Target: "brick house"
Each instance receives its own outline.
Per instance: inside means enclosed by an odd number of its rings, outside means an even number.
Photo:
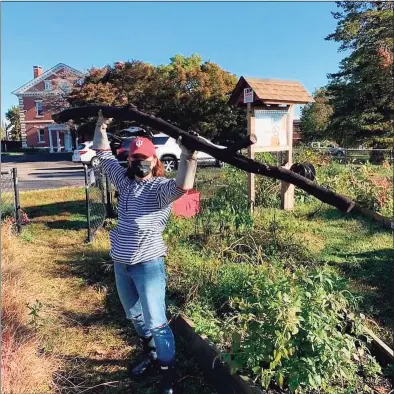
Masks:
[[[295,144],[296,142],[300,142],[302,141],[301,128],[300,130],[301,123],[300,119],[294,119],[293,122],[293,144]]]
[[[59,152],[63,151],[68,152],[72,151],[77,141],[73,142],[71,132],[67,124],[57,124],[51,119],[51,111],[59,111],[67,105],[64,97],[70,90],[73,84],[83,79],[84,75],[83,73],[62,63],[58,64],[45,72],[44,72],[41,66],[33,66],[33,79],[13,92],[18,98],[20,115],[22,148],[38,148],[52,152]]]

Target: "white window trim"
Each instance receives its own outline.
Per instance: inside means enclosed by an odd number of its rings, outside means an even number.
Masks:
[[[52,80],[45,80],[44,83],[44,90],[47,91],[51,91],[52,89]]]
[[[44,117],[44,113],[42,103],[44,101],[40,100],[35,100],[36,118],[40,117]],[[41,109],[42,113],[43,114],[39,115],[37,106],[37,102],[38,103],[40,102],[41,104]]]
[[[37,131],[38,140],[38,144],[44,144],[45,142],[45,128],[38,128]],[[44,131],[44,135],[42,140],[41,137],[40,131],[42,130]]]

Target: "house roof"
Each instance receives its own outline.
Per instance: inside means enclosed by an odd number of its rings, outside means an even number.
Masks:
[[[53,74],[62,69],[64,69],[75,74],[75,75],[83,77],[84,75],[82,72],[67,65],[63,63],[60,63],[55,66],[51,68],[38,77],[33,79],[19,88],[12,92],[12,94],[19,95],[24,93],[29,89],[39,83],[46,79]]]
[[[259,101],[271,103],[271,102],[295,104],[304,104],[315,101],[299,81],[292,81],[272,79],[241,77],[231,95],[229,100],[231,104],[243,104],[243,94],[244,88],[251,88],[254,92],[255,96],[254,101]]]

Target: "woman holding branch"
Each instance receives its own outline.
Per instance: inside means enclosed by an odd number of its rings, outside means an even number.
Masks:
[[[166,250],[162,235],[171,213],[172,203],[193,187],[197,164],[195,152],[191,152],[178,141],[182,151],[175,180],[163,178],[164,169],[156,154],[154,144],[148,138],[138,137],[131,144],[128,161],[128,167],[126,171],[112,154],[106,132],[110,119],[104,118],[100,110],[96,126],[92,148],[96,150],[101,166],[119,193],[118,206],[118,225],[110,234],[111,249],[110,254],[113,260],[117,290],[127,318],[131,320],[143,346],[144,354],[142,361],[129,364],[129,374],[133,377],[141,376],[149,367],[158,366],[162,375],[160,394],[175,394],[175,377],[174,373],[175,353],[174,337],[166,317],[165,293],[166,281],[164,258]]]

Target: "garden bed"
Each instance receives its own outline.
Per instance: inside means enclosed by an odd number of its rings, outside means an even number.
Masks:
[[[212,341],[207,336],[198,334],[192,321],[182,314],[173,317],[171,321],[171,325],[176,335],[180,335],[188,345],[189,349],[199,364],[200,368],[204,371],[205,375],[219,393],[228,394],[268,394],[267,391],[261,389],[246,376],[241,376],[235,373],[231,373],[231,366],[220,360],[220,351]],[[394,352],[370,330],[365,328],[367,334],[371,337],[372,341],[370,346],[371,352],[383,367],[394,363]],[[273,394],[285,394],[285,390],[279,388],[275,389],[270,389],[268,393]],[[385,388],[390,389],[390,383],[383,380],[383,385],[380,392],[384,392]]]
[[[390,233],[365,218],[345,215],[316,201],[303,193],[296,191],[297,207],[294,212],[286,212],[275,209],[279,206],[279,189],[275,181],[264,178],[257,178],[257,199],[259,203],[252,218],[249,213],[246,196],[246,177],[237,170],[227,168],[219,175],[214,173],[215,184],[210,185],[208,178],[198,185],[203,197],[200,213],[195,220],[172,220],[166,232],[170,250],[167,258],[170,275],[169,289],[180,309],[193,322],[195,330],[210,347],[214,343],[232,370],[248,377],[262,390],[307,393],[390,393],[389,377],[394,373],[389,357],[383,370],[370,353],[363,326],[373,324],[388,342],[392,342],[392,285],[390,251],[392,240]],[[354,172],[337,164],[329,164],[318,171],[319,178],[330,187],[343,188],[367,206],[382,211],[389,210],[392,201],[381,195],[381,190],[368,180],[372,167],[365,166]],[[376,340],[371,348],[375,355],[376,344]]]

